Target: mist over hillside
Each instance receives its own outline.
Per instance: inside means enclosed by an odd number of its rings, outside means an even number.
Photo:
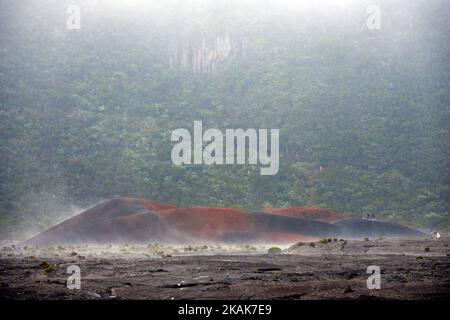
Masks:
[[[449,106],[450,96],[448,72],[449,50],[449,4],[446,0],[326,1],[112,1],[0,0],[0,234],[31,228],[42,230],[74,214],[74,208],[84,208],[116,195],[152,199],[183,207],[198,206],[231,207],[254,211],[266,208],[311,206],[330,208],[360,217],[372,212],[378,218],[429,228],[449,228]],[[175,167],[171,160],[171,132],[179,127],[192,130],[193,122],[199,120],[205,128],[280,128],[280,169],[275,176],[260,176],[258,166],[196,165]],[[367,8],[374,3],[381,8],[381,29],[372,30],[367,27]],[[81,7],[81,29],[67,29],[68,8],[71,4]]]

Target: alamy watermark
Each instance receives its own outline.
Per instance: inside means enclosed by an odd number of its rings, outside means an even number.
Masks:
[[[373,265],[367,267],[367,274],[371,274],[367,279],[367,288],[371,290],[376,289],[381,289],[381,268],[378,266]]]
[[[80,290],[81,288],[81,270],[79,266],[75,265],[70,265],[67,269],[67,274],[71,274],[67,279],[66,285],[69,290]]]
[[[67,9],[67,14],[69,15],[66,21],[66,26],[68,30],[80,30],[81,28],[81,8],[77,5],[69,5]]]
[[[366,25],[369,30],[380,30],[381,28],[381,10],[379,6],[375,5],[371,5],[367,7],[366,11],[369,16],[366,21]]]
[[[215,164],[261,164],[260,175],[274,175],[278,173],[279,167],[279,129],[270,129],[270,149],[268,144],[269,136],[269,129],[226,129],[224,135],[221,130],[212,128],[203,132],[203,126],[202,121],[194,121],[194,126],[193,137],[187,129],[177,129],[172,132],[171,142],[179,142],[173,146],[171,154],[172,162],[176,165],[189,164],[204,164],[208,165]]]

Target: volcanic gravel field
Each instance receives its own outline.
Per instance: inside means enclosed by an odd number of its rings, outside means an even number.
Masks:
[[[146,245],[98,246],[88,245],[43,247],[14,245],[8,242],[2,245],[0,260],[0,272],[1,276],[0,299],[437,299],[442,300],[450,298],[449,238],[436,239],[408,239],[346,240],[332,239],[309,243],[302,243],[288,247],[278,254],[266,254],[269,246],[255,245],[170,245],[154,244]],[[81,290],[69,290],[66,285],[67,269],[71,265],[78,265],[81,271]],[[375,265],[381,267],[381,289],[367,289],[367,266]]]

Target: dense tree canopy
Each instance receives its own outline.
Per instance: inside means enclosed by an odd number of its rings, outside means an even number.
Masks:
[[[201,9],[191,1],[161,1],[140,9],[130,6],[116,7],[106,0],[90,6],[84,1],[1,1],[0,20],[0,217],[2,233],[32,226],[42,229],[71,214],[70,205],[83,207],[116,195],[148,198],[184,206],[199,205],[237,207],[255,211],[265,207],[310,206],[328,207],[358,215],[374,212],[378,217],[430,228],[449,227],[449,193],[448,166],[449,152],[448,5],[445,0],[377,1],[381,9],[381,30],[370,30],[365,26],[369,1],[356,1],[349,6],[286,9],[269,2],[208,1]],[[171,161],[171,131],[178,128],[192,129],[193,120],[201,120],[206,128],[280,128],[280,172],[274,176],[260,176],[258,167],[253,165],[174,166]],[[177,50],[191,51],[224,35],[231,37],[233,48],[227,58],[218,63],[214,72],[201,72],[170,66],[170,56]],[[67,30],[67,5],[78,2],[82,10],[81,30]]]

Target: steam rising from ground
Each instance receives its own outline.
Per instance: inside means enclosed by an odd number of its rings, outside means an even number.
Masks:
[[[19,202],[19,206],[15,211],[21,213],[21,217],[27,216],[24,218],[17,218],[13,217],[9,223],[5,225],[0,225],[0,240],[7,239],[14,241],[19,241],[24,240],[39,233],[48,228],[58,224],[84,211],[103,200],[100,200],[81,206],[74,201],[68,194],[65,187],[58,187],[38,192],[31,192],[22,196]]]
[[[448,236],[438,240],[430,238],[420,239],[407,239],[383,238],[360,240],[326,239],[311,243],[300,242],[291,245],[275,246],[271,244],[225,244],[221,243],[195,244],[164,244],[160,243],[138,244],[133,244],[79,245],[63,245],[45,246],[25,245],[8,241],[0,241],[0,258],[12,258],[74,260],[107,259],[127,259],[170,258],[180,256],[203,255],[231,255],[278,254],[289,254],[309,256],[314,256],[328,254],[346,255],[350,256],[355,255],[384,254],[424,256],[428,257],[437,256],[446,256],[450,254]]]
[[[173,256],[196,255],[238,254],[258,254],[267,253],[268,249],[272,247],[270,244],[264,245],[259,245],[239,244],[235,245],[215,244],[194,244],[176,245],[156,243],[151,243],[147,245],[121,244],[123,245],[67,245],[49,246],[45,247],[41,246],[23,246],[17,243],[2,241],[1,243],[0,256],[12,257],[45,258],[66,258],[83,260],[86,258],[119,258],[136,259],[159,258],[169,258]],[[285,245],[282,249],[287,249]]]

